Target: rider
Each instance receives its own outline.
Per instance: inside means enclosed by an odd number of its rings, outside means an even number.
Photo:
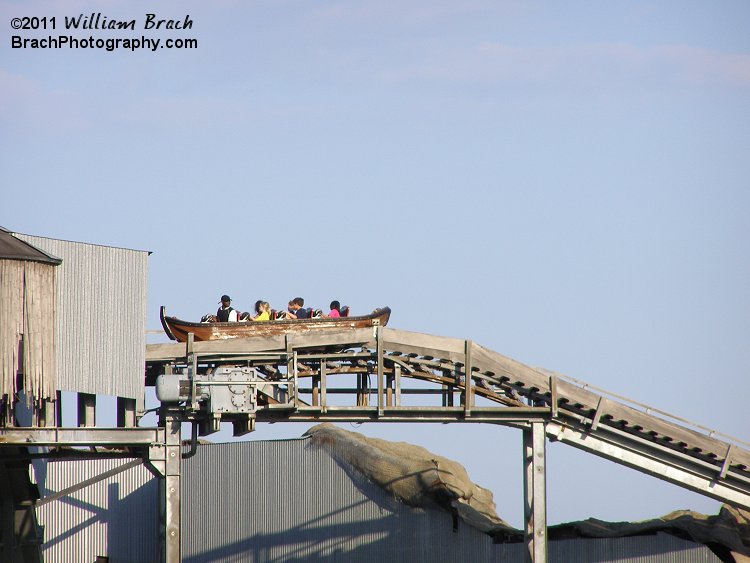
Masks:
[[[218,322],[238,322],[238,315],[236,310],[231,307],[231,299],[227,294],[221,296],[221,307],[217,311],[216,317]]]

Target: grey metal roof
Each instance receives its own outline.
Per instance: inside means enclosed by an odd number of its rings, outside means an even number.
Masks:
[[[57,265],[61,263],[61,259],[49,254],[27,242],[16,237],[9,231],[0,226],[0,259],[7,259],[23,261],[31,261],[47,263],[53,265]]]

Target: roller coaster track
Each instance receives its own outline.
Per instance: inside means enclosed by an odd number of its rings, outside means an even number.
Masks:
[[[221,365],[250,366],[269,383],[258,390],[259,402],[254,418],[259,421],[308,421],[488,422],[522,427],[530,421],[543,419],[547,437],[735,506],[750,509],[750,444],[699,426],[553,372],[533,368],[469,341],[379,327],[328,334],[310,333],[298,336],[172,344],[155,344],[147,346],[147,375],[165,371],[164,367],[210,371]],[[407,396],[420,394],[422,403],[440,397],[440,405],[405,405]],[[356,405],[336,405],[330,398],[336,394],[356,396]],[[330,383],[342,381],[344,375],[356,376],[356,387],[334,388]],[[199,418],[200,412],[187,412],[190,417]],[[424,381],[415,388],[406,382]],[[309,389],[301,385],[311,380]]]

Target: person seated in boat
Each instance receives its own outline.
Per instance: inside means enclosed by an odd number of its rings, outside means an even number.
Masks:
[[[287,315],[287,318],[296,319],[304,319],[310,317],[310,310],[305,308],[304,307],[304,299],[300,297],[296,297],[289,302],[289,307]]]
[[[333,318],[341,318],[341,306],[339,301],[335,300],[330,303],[330,312],[327,314],[323,314],[324,317]]]
[[[256,316],[251,318],[254,321],[270,321],[270,304],[267,302],[261,300],[261,301],[256,302]]]
[[[222,295],[220,303],[221,307],[217,310],[216,317],[217,322],[238,322],[238,312],[231,307],[231,299],[227,294]]]

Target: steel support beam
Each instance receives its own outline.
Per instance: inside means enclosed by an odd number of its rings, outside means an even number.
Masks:
[[[74,428],[15,427],[17,428],[0,428],[0,445],[52,446],[56,445],[77,446],[148,446],[163,441],[163,432],[158,428]]]
[[[546,451],[544,422],[533,422],[522,430],[524,475],[524,494],[525,500],[524,509],[527,552],[527,561],[534,563],[547,563],[546,488]]]
[[[160,424],[164,426],[165,434],[164,442],[152,445],[148,453],[147,467],[159,480],[160,524],[161,524],[160,537],[162,546],[161,563],[180,563],[181,555],[180,490],[181,468],[181,421],[178,413],[163,408],[160,415]]]
[[[181,466],[181,423],[177,417],[166,415],[166,473],[164,479],[164,494],[163,498],[165,519],[164,524],[165,528],[164,563],[181,563],[181,516],[180,512]]]
[[[651,476],[664,480],[723,502],[750,509],[750,496],[748,483],[739,480],[731,473],[725,473],[722,479],[721,469],[653,443],[600,424],[595,432],[581,424],[579,429],[571,420],[563,425],[556,421],[548,424],[546,431],[551,440],[559,441],[618,463],[638,470]]]
[[[516,424],[525,424],[531,421],[543,421],[549,417],[549,407],[507,407],[503,408],[483,407],[475,407],[471,412],[471,416],[467,419],[463,406],[447,407],[421,407],[417,406],[401,407],[383,407],[381,416],[377,406],[328,407],[324,412],[323,407],[303,406],[291,411],[283,405],[260,408],[256,413],[258,422],[368,422],[372,421],[391,422],[446,422]]]

